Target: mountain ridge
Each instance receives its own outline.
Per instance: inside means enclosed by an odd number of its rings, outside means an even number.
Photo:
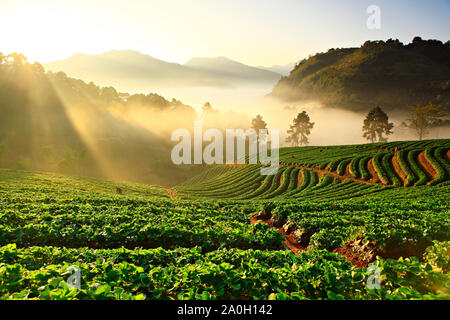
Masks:
[[[62,71],[73,77],[88,81],[115,86],[120,89],[126,90],[129,86],[142,87],[180,87],[193,86],[228,87],[238,83],[256,83],[275,82],[281,78],[281,74],[243,64],[225,57],[207,58],[194,58],[183,64],[161,60],[134,50],[111,50],[104,53],[91,55],[81,53],[77,53],[66,59],[54,61],[43,65],[46,69],[55,72]]]
[[[450,106],[450,42],[443,43],[437,40],[424,40],[417,37],[409,44],[405,45],[397,40],[377,41],[368,41],[358,48],[351,48],[331,49],[324,53],[319,53],[298,63],[288,76],[282,77],[269,95],[288,102],[318,101],[326,106],[364,112],[378,105],[389,111],[404,111],[407,105],[421,105],[431,103],[442,105],[448,110]]]

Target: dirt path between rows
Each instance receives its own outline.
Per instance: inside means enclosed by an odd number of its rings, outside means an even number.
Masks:
[[[292,166],[300,169],[297,178],[297,188],[301,185],[303,179],[302,178],[301,170],[304,169],[311,170],[317,174],[319,178],[320,178],[326,175],[338,179],[342,181],[350,179],[352,181],[369,185],[384,185],[380,180],[380,176],[374,165],[372,157],[367,163],[367,169],[371,176],[368,180],[365,180],[357,178],[351,173],[350,167],[351,163],[346,166],[344,175],[340,175],[335,171],[330,171],[326,169],[322,169],[316,166],[302,165],[294,163],[288,163],[280,162],[279,166]],[[425,155],[425,151],[421,151],[418,156],[418,162],[430,180],[434,179],[438,174],[437,170]],[[398,159],[398,153],[396,152],[392,158],[390,164],[395,174],[400,178],[402,185],[406,187],[406,185],[408,178],[407,174],[402,169]],[[249,165],[247,164],[228,164],[231,166],[239,167]],[[284,173],[281,178],[281,183],[285,180]],[[450,149],[446,154],[447,158],[450,157]]]
[[[423,151],[419,153],[418,158],[419,165],[424,169],[424,171],[431,180],[437,177],[437,171],[432,164],[425,155],[425,151]]]
[[[374,182],[375,180],[379,180],[379,178],[374,166],[373,162],[373,158],[372,158],[368,160],[367,166],[368,170],[371,176],[372,177],[368,180]]]
[[[380,184],[369,180],[369,181],[364,180],[353,177],[351,174],[347,173],[346,174],[342,176],[333,171],[329,171],[325,169],[320,169],[316,167],[311,167],[299,165],[298,164],[280,163],[280,165],[289,166],[293,166],[298,168],[301,169],[305,168],[306,169],[314,171],[318,176],[320,178],[326,175],[338,179],[342,181],[350,179],[356,182],[371,185],[378,185]],[[300,186],[300,178],[301,174],[299,171],[299,175],[298,186]]]
[[[318,168],[319,167],[301,165],[293,163],[288,163],[280,162],[279,165],[282,166],[293,166],[300,169],[306,169],[314,171],[318,176],[320,178],[326,175],[340,180],[341,181],[347,180],[349,179],[355,182],[361,183],[369,185],[384,185],[380,182],[374,182],[379,181],[379,177],[377,173],[373,164],[373,157],[367,163],[368,170],[371,176],[370,180],[365,180],[354,177],[350,172],[350,163],[346,166],[345,175],[340,175],[336,172]],[[299,171],[297,185],[297,187],[301,185],[302,179],[301,171]],[[242,166],[246,166],[249,164],[227,164],[230,166],[240,167]]]
[[[398,153],[396,152],[392,158],[392,165],[395,173],[400,179],[403,185],[406,186],[407,178],[407,174],[402,170],[398,160]]]
[[[297,174],[297,184],[296,188],[300,187],[303,180],[303,178],[301,170],[299,170]]]
[[[167,189],[166,190],[168,194],[171,199],[178,199],[178,198],[176,190],[169,188]]]
[[[351,165],[351,162],[349,162],[346,167],[345,170],[345,175],[349,177],[353,177],[353,176],[350,171],[351,171],[350,169]]]
[[[336,253],[341,255],[345,257],[347,261],[351,262],[355,267],[360,268],[364,268],[368,267],[369,263],[366,261],[362,261],[361,258],[355,251],[352,247],[352,244],[355,242],[353,241],[343,247],[339,248],[338,248],[332,251],[332,253]]]
[[[281,175],[279,184],[279,188],[282,184],[283,185],[286,173],[286,169]]]
[[[281,228],[277,228],[279,232],[283,234],[285,237],[285,241],[283,242],[293,253],[297,255],[297,252],[302,251],[307,251],[307,248],[305,248],[299,245],[293,236],[293,232],[287,233],[285,231],[283,227],[279,227]],[[257,218],[259,214],[260,213],[257,213],[250,218],[250,223],[253,224],[260,222],[267,224],[272,228],[275,228],[272,223],[271,219],[264,220],[260,219]]]

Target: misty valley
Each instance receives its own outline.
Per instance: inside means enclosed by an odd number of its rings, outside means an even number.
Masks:
[[[63,1],[0,1],[0,27],[4,32],[0,48],[0,308],[6,300],[146,300],[144,304],[119,304],[163,313],[167,318],[272,317],[292,316],[311,306],[315,312],[349,310],[364,300],[410,300],[450,300],[450,55],[448,2],[382,1],[374,4],[363,1],[260,1],[256,2],[216,1]],[[343,300],[326,309],[324,300]],[[107,304],[97,310],[112,310],[117,305]],[[66,312],[82,305],[68,304]]]
[[[355,133],[361,129],[365,113],[384,100],[358,103],[358,112],[354,111],[354,103],[328,106],[325,101],[320,101],[321,93],[315,98],[291,102],[267,97],[248,102],[248,106],[225,109],[205,101],[199,110],[176,99],[169,100],[155,93],[135,94],[122,93],[111,87],[102,87],[70,77],[62,72],[46,72],[39,63],[29,64],[25,56],[16,53],[2,57],[2,97],[1,156],[0,160],[3,166],[20,169],[50,171],[157,184],[168,186],[178,184],[199,172],[200,168],[195,167],[175,166],[169,161],[174,142],[170,141],[171,132],[183,127],[193,132],[194,121],[201,121],[205,130],[212,128],[224,131],[228,129],[278,129],[280,133],[280,146],[290,146],[287,133],[294,118],[301,111],[307,111],[315,125],[309,138],[311,142],[317,145],[360,143],[367,140]],[[410,117],[407,100],[393,106],[381,106],[394,121],[393,137],[402,140],[418,138],[414,130],[405,123]],[[409,45],[400,50],[411,50],[412,54],[435,54],[437,49],[442,50],[442,61],[448,61],[449,46],[431,41],[415,40],[416,48]],[[384,56],[391,54],[401,65],[405,63],[401,55],[397,57],[398,43],[388,41],[365,44],[360,49],[367,55],[367,48],[373,48],[374,54]],[[434,104],[445,113],[448,109],[447,91],[449,86],[444,85],[434,98],[428,92],[418,100],[425,101],[423,105]],[[448,120],[443,117],[424,128],[431,139],[449,136]],[[296,74],[306,63],[314,64],[317,59],[323,59],[323,53],[297,65],[291,75],[280,79],[273,92]],[[263,127],[253,127],[251,121],[257,115],[262,115]],[[335,51],[330,51],[331,63],[336,60]],[[374,78],[373,86],[387,82]],[[447,72],[447,80],[438,75],[436,81],[449,82]],[[417,74],[411,73],[410,78],[418,82]],[[371,99],[383,99],[376,92]],[[88,63],[79,70],[90,70]],[[400,74],[388,77],[408,77]],[[341,126],[343,119],[348,125]],[[347,59],[347,53],[340,59]]]

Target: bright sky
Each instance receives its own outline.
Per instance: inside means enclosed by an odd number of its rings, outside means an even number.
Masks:
[[[131,0],[124,1],[104,0],[0,0],[0,52],[9,53],[14,51],[24,53],[32,61],[48,62],[58,59],[64,59],[77,52],[92,54],[100,53],[114,49],[133,49],[163,60],[184,63],[192,57],[224,56],[252,65],[265,65],[286,64],[333,47],[359,46],[366,40],[396,38],[405,43],[410,42],[414,36],[418,35],[425,39],[431,38],[446,41],[450,39],[450,0],[417,1],[413,0],[337,0],[333,1],[271,0]],[[366,25],[367,15],[366,8],[372,4],[378,5],[381,10],[381,30],[369,30]]]

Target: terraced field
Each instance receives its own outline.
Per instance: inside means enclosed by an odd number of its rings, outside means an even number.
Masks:
[[[198,181],[192,180],[175,189],[178,195],[182,198],[202,197],[228,199],[278,199],[282,198],[299,199],[342,199],[353,198],[389,189],[393,187],[408,187],[425,185],[432,186],[448,181],[450,172],[449,161],[450,140],[411,141],[350,146],[320,147],[286,148],[280,150],[280,167],[276,175],[264,177],[258,174],[259,165],[217,166],[206,171],[203,175],[212,177]]]
[[[417,141],[355,146],[288,148],[280,150],[282,164],[274,176],[260,176],[260,165],[213,166],[181,185],[168,190],[161,187],[44,173],[0,169],[0,299],[450,299],[450,281],[449,140]],[[68,280],[75,267],[80,273],[79,287],[69,287]],[[374,288],[368,285],[373,277],[373,267],[380,273],[380,287]]]

